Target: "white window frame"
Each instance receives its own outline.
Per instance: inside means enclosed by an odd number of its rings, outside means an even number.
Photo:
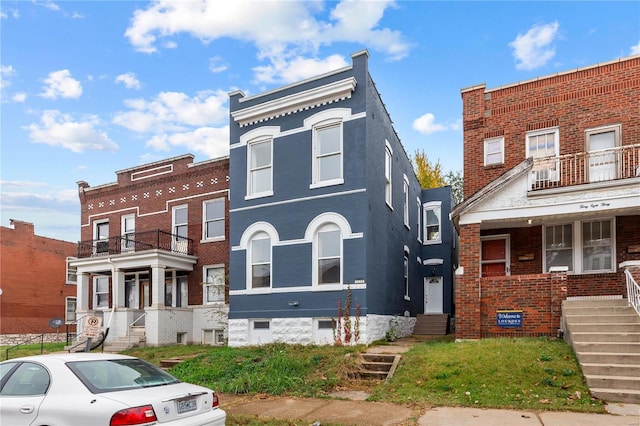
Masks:
[[[248,242],[247,247],[247,290],[253,292],[267,292],[271,290],[273,283],[273,240],[270,234],[264,231],[259,231],[252,235]],[[253,265],[269,265],[269,285],[264,287],[253,287]],[[262,262],[254,262],[253,257],[253,242],[259,240],[269,240],[269,257],[268,261]]]
[[[344,183],[344,160],[343,137],[343,124],[342,120],[329,120],[313,125],[313,152],[312,175],[312,182],[310,186],[310,189],[342,184]],[[320,155],[319,152],[319,142],[318,133],[323,130],[324,130],[336,127],[339,129],[339,150],[333,152]],[[321,160],[333,156],[339,156],[339,177],[325,180],[320,180],[319,171],[320,167],[319,164]]]
[[[405,247],[403,258],[403,268],[404,290],[404,299],[406,300],[410,300],[409,289],[409,252],[408,248]]]
[[[561,246],[557,246],[553,251],[567,250],[571,250],[571,260],[570,265],[554,265],[557,266],[568,266],[568,273],[572,274],[575,270],[575,253],[576,249],[575,244],[576,239],[575,236],[574,223],[561,223],[559,224],[553,224],[545,225],[542,230],[543,234],[542,237],[543,247],[542,245],[543,253],[543,272],[548,272],[551,267],[547,263],[547,229],[561,227],[570,226],[572,238]],[[559,244],[560,237],[557,244]],[[569,246],[566,245],[568,242]]]
[[[504,136],[498,136],[500,137],[489,138],[484,140],[484,166],[487,166],[504,164]],[[493,154],[500,154],[500,161],[489,161],[489,157]],[[490,147],[495,143],[499,143],[499,151],[489,151]]]
[[[203,305],[212,304],[224,303],[225,299],[225,276],[226,272],[224,264],[217,264],[213,265],[207,265],[203,266]],[[222,271],[222,280],[220,283],[219,277],[215,281],[209,274],[210,270]],[[207,300],[210,288],[219,297],[215,300]]]
[[[75,257],[66,257],[66,275],[65,284],[72,285],[77,285],[77,267],[73,266],[71,266],[69,262],[74,261],[78,259]]]
[[[93,226],[94,253],[94,254],[99,255],[109,255],[109,241],[110,227],[108,218],[94,221]],[[103,225],[106,225],[107,235],[105,236],[100,233],[101,228],[102,229]]]
[[[496,235],[482,236],[480,239],[480,265],[479,276],[482,277],[482,267],[484,264],[497,263],[505,263],[505,276],[510,276],[510,263],[511,259],[510,244],[510,234],[498,234]],[[489,240],[505,240],[505,259],[482,260],[482,241],[487,241]]]
[[[442,244],[442,201],[434,201],[423,204],[423,245]],[[429,236],[428,227],[434,224],[430,225],[428,221],[428,211],[437,211],[436,215],[438,219],[438,239],[430,239]]]
[[[135,251],[135,214],[130,214],[121,216],[121,248],[122,252],[128,252]]]
[[[388,141],[385,140],[385,189],[385,201],[388,206],[393,210],[392,201],[392,187],[393,155],[393,151]]]
[[[406,228],[410,230],[409,207],[409,190],[410,190],[408,177],[405,174],[403,177],[403,221]]]
[[[533,157],[534,161],[537,160],[532,171],[532,179],[535,184],[540,184],[544,182],[557,182],[560,177],[559,172],[560,172],[558,163],[560,139],[559,127],[551,127],[527,132],[525,139],[525,158]],[[531,143],[533,139],[543,135],[553,135],[554,144],[553,155],[539,156],[535,155],[531,148]]]
[[[174,271],[165,271],[165,293],[163,296],[165,306],[176,307],[188,307],[188,275],[179,275]],[[167,291],[168,289],[171,294],[171,300],[170,302],[166,299]]]
[[[77,297],[73,296],[66,296],[65,299],[65,324],[75,324],[77,320]],[[70,309],[71,302],[73,302],[74,309],[72,312]]]
[[[600,155],[606,156],[607,164],[612,164],[614,167],[614,176],[608,176],[610,179],[599,179],[595,177],[591,170],[595,166],[591,164],[592,161],[591,154],[601,152],[606,150],[595,150],[591,149],[591,137],[595,135],[612,132],[614,133],[614,147],[609,149],[617,148],[621,146],[621,124],[615,124],[611,125],[601,126],[594,128],[585,129],[585,150],[589,155],[588,164],[585,165],[585,169],[587,173],[588,182],[594,182],[606,180],[612,180],[621,175],[620,164],[620,153],[617,151]],[[602,157],[599,161],[603,161]]]
[[[110,281],[108,276],[95,276],[93,279],[93,310],[109,310],[110,300],[109,294],[110,288]],[[106,305],[98,306],[98,295],[106,295]],[[106,291],[98,291],[99,283],[106,283]]]
[[[274,193],[273,188],[273,157],[274,139],[271,137],[259,137],[247,143],[247,194],[245,199],[259,198],[269,196],[273,196]],[[254,168],[251,167],[252,160],[254,153],[254,147],[260,144],[263,144],[268,142],[269,146],[269,154],[270,156],[268,165],[261,166]],[[259,192],[254,191],[252,187],[252,174],[257,171],[269,169],[269,185],[266,190]]]
[[[605,273],[612,273],[616,272],[616,222],[615,217],[605,217],[586,220],[578,220],[571,222],[566,222],[550,224],[549,226],[568,225],[572,225],[573,233],[573,272],[569,271],[568,274],[583,275]],[[586,270],[584,266],[584,251],[583,224],[588,223],[594,223],[597,222],[610,222],[610,249],[609,253],[611,257],[611,269]],[[548,271],[549,267],[546,263],[546,226],[543,226],[543,257],[543,271]]]
[[[203,216],[202,221],[203,226],[202,229],[202,242],[206,242],[221,241],[225,240],[225,229],[226,225],[225,222],[226,202],[225,197],[221,197],[215,199],[203,201],[203,207],[202,212]],[[222,222],[222,235],[208,236],[207,229],[209,222]],[[222,203],[222,216],[210,219],[207,219],[208,208],[217,203]]]
[[[188,254],[188,217],[189,212],[188,209],[188,205],[184,204],[185,205],[174,206],[172,209],[172,226],[171,230],[172,236],[172,249],[180,253],[184,254]],[[186,222],[178,222],[177,211],[182,209],[186,210]],[[186,230],[186,235],[180,235],[178,230],[182,230],[183,226]]]
[[[316,289],[327,290],[342,288],[344,267],[344,237],[342,228],[339,225],[332,222],[327,222],[318,227],[314,232],[313,241],[313,268],[312,272],[313,280],[313,285]],[[339,282],[335,283],[320,283],[320,272],[319,263],[321,259],[319,252],[319,235],[324,232],[334,232],[338,230],[339,236],[339,265],[340,271]],[[337,257],[331,256],[332,259]]]
[[[417,222],[416,226],[417,230],[417,238],[418,242],[422,243],[422,203],[420,199],[421,198],[417,198]]]

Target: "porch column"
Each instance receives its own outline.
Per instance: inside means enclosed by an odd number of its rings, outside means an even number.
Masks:
[[[113,303],[116,308],[124,308],[125,304],[124,272],[116,267],[112,267],[112,277],[113,299]]]
[[[481,339],[481,308],[480,267],[480,252],[481,248],[480,233],[480,224],[460,225],[459,246],[459,262],[460,268],[456,275],[455,301],[456,305],[456,339]]]
[[[157,309],[164,308],[164,300],[165,290],[164,286],[165,278],[165,265],[157,265],[151,267],[151,276],[152,296],[151,307]]]
[[[89,273],[83,273],[77,272],[77,288],[76,292],[77,304],[76,310],[79,312],[84,313],[88,311],[89,299]]]

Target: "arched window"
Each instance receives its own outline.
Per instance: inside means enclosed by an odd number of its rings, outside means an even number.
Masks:
[[[338,284],[342,283],[342,234],[341,230],[336,224],[328,223],[318,228],[314,240],[314,267],[316,271],[317,285]]]
[[[271,237],[265,232],[257,232],[251,239],[248,247],[249,251],[248,255],[249,267],[248,276],[250,281],[249,288],[254,289],[271,287]]]

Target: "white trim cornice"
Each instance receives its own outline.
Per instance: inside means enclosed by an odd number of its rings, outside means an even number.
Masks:
[[[265,121],[271,119],[328,104],[345,99],[350,98],[352,93],[355,89],[357,83],[354,77],[341,80],[315,88],[296,93],[232,112],[231,116],[241,127]]]

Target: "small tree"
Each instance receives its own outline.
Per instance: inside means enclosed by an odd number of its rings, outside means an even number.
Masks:
[[[439,161],[432,163],[424,151],[416,150],[412,161],[416,175],[421,186],[424,189],[441,187],[446,185],[445,179],[442,171],[442,167]]]
[[[456,205],[463,201],[463,176],[462,171],[459,170],[455,172],[449,171],[444,177],[445,181],[447,185],[451,186],[452,194]]]

